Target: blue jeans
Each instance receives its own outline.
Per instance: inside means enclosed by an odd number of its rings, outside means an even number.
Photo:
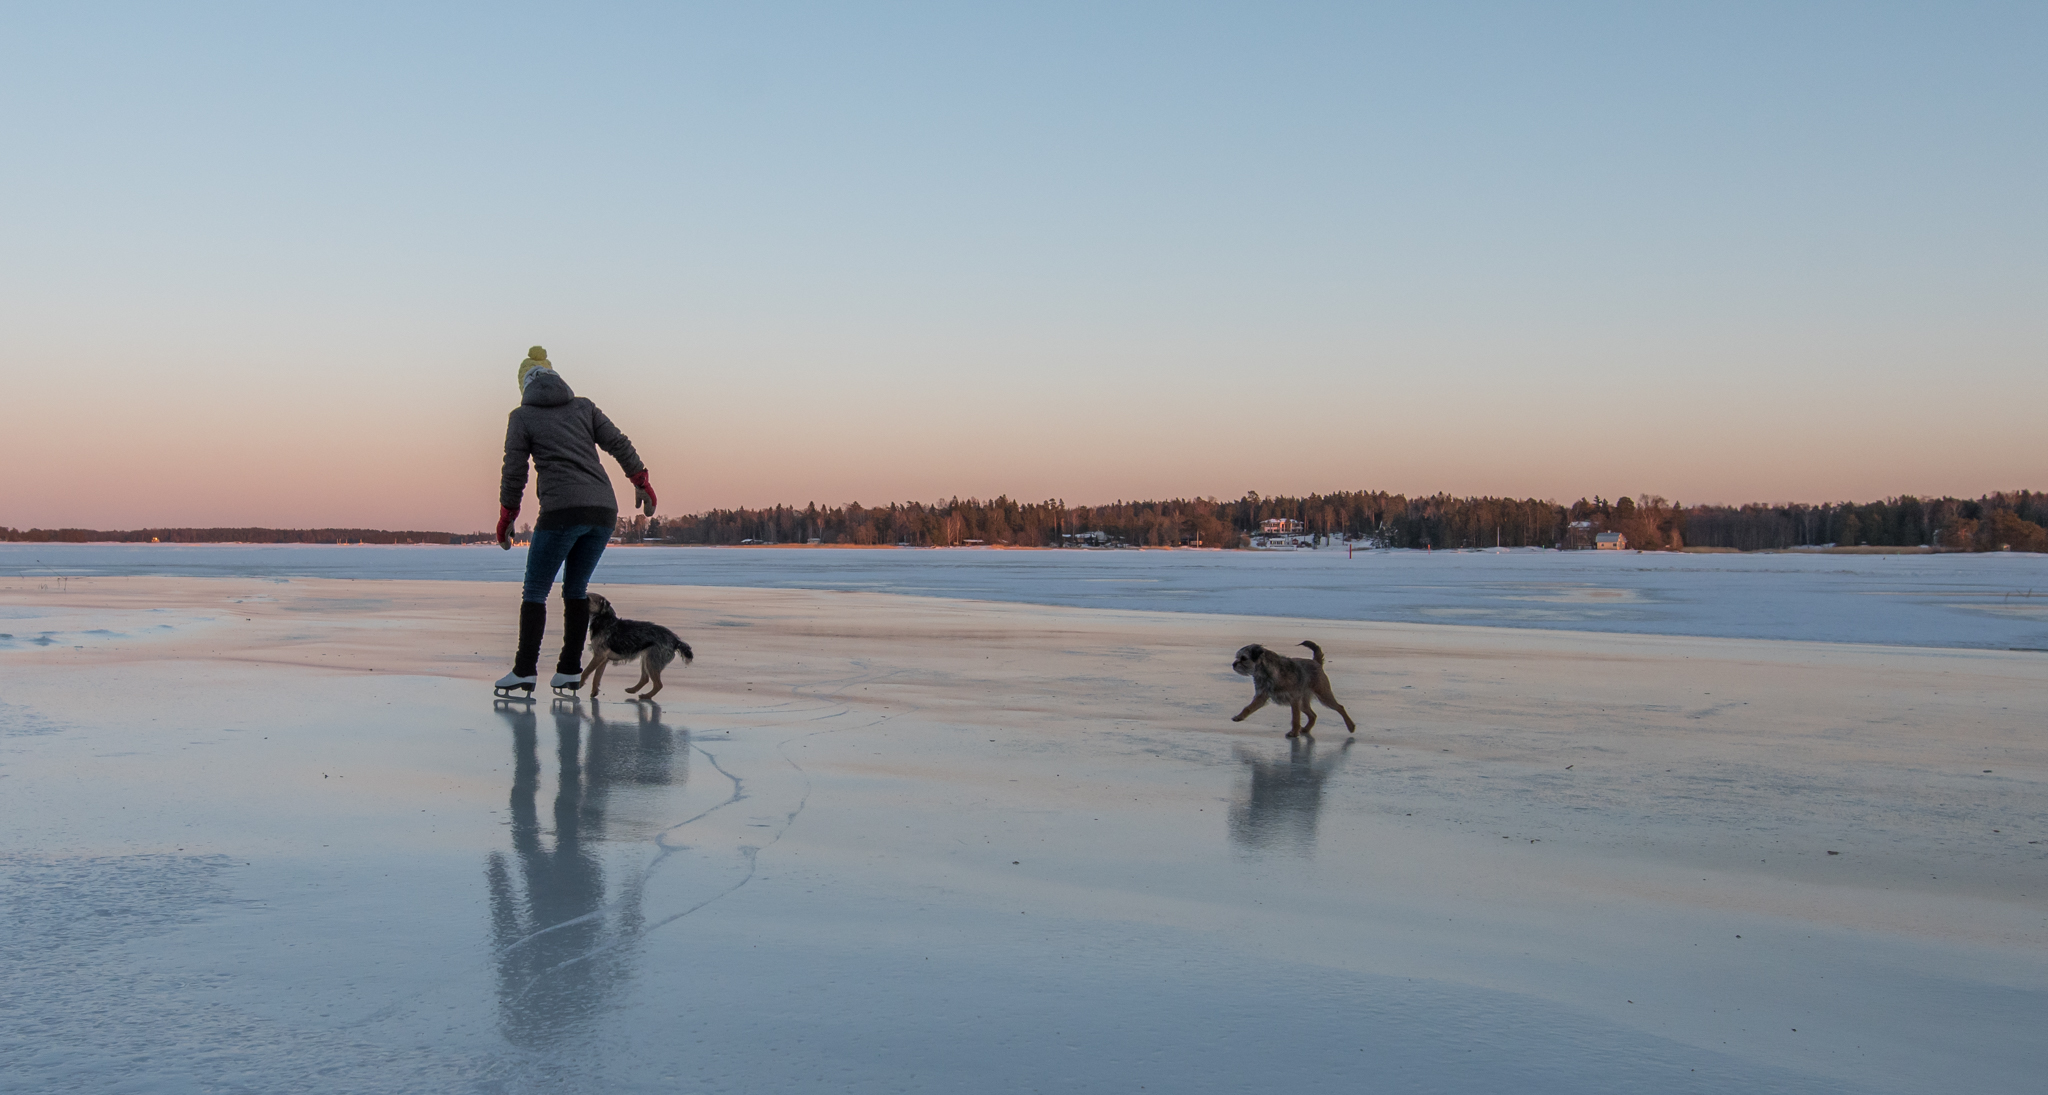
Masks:
[[[563,572],[563,595],[568,601],[587,598],[587,585],[615,528],[611,526],[582,525],[558,530],[535,529],[532,533],[527,556],[523,590],[523,601],[545,605],[558,571]]]

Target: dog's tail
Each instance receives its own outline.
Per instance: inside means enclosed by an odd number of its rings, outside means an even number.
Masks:
[[[1304,641],[1299,644],[1310,649],[1314,656],[1314,661],[1319,668],[1324,665],[1325,659],[1324,653],[1320,646],[1311,641]]]
[[[662,632],[672,645],[687,666],[694,661],[694,655],[690,645],[673,632],[663,627]]]

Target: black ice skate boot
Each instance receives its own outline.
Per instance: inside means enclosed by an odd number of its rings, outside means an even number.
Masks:
[[[546,620],[546,608],[544,603],[522,602],[520,612],[520,632],[513,670],[494,684],[495,692],[501,698],[531,698],[537,682],[537,663]]]
[[[581,682],[583,669],[581,661],[588,630],[589,614],[589,600],[564,598],[564,637],[563,648],[550,686],[558,696],[573,697]]]

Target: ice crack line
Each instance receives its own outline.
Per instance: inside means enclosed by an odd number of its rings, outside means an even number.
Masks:
[[[686,845],[672,845],[667,842],[668,835],[745,799],[744,781],[726,770],[712,753],[693,741],[690,748],[705,758],[715,770],[730,781],[732,786],[727,798],[663,830],[654,837],[654,843],[660,850],[653,860],[643,866],[635,881],[638,886],[643,886],[660,864],[673,852],[687,849]],[[530,933],[504,946],[499,953],[508,954],[550,934],[595,920],[599,920],[616,911],[627,898],[627,891],[582,915],[561,921]],[[543,971],[541,976],[609,948],[609,945]],[[644,931],[627,938],[638,938]]]

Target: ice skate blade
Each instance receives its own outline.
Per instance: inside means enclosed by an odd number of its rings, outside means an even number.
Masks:
[[[554,696],[561,699],[581,699],[578,689],[579,685],[564,685],[562,686],[554,686],[551,690]]]
[[[494,687],[494,698],[501,700],[530,702],[535,699],[533,685],[516,685],[518,686]]]

